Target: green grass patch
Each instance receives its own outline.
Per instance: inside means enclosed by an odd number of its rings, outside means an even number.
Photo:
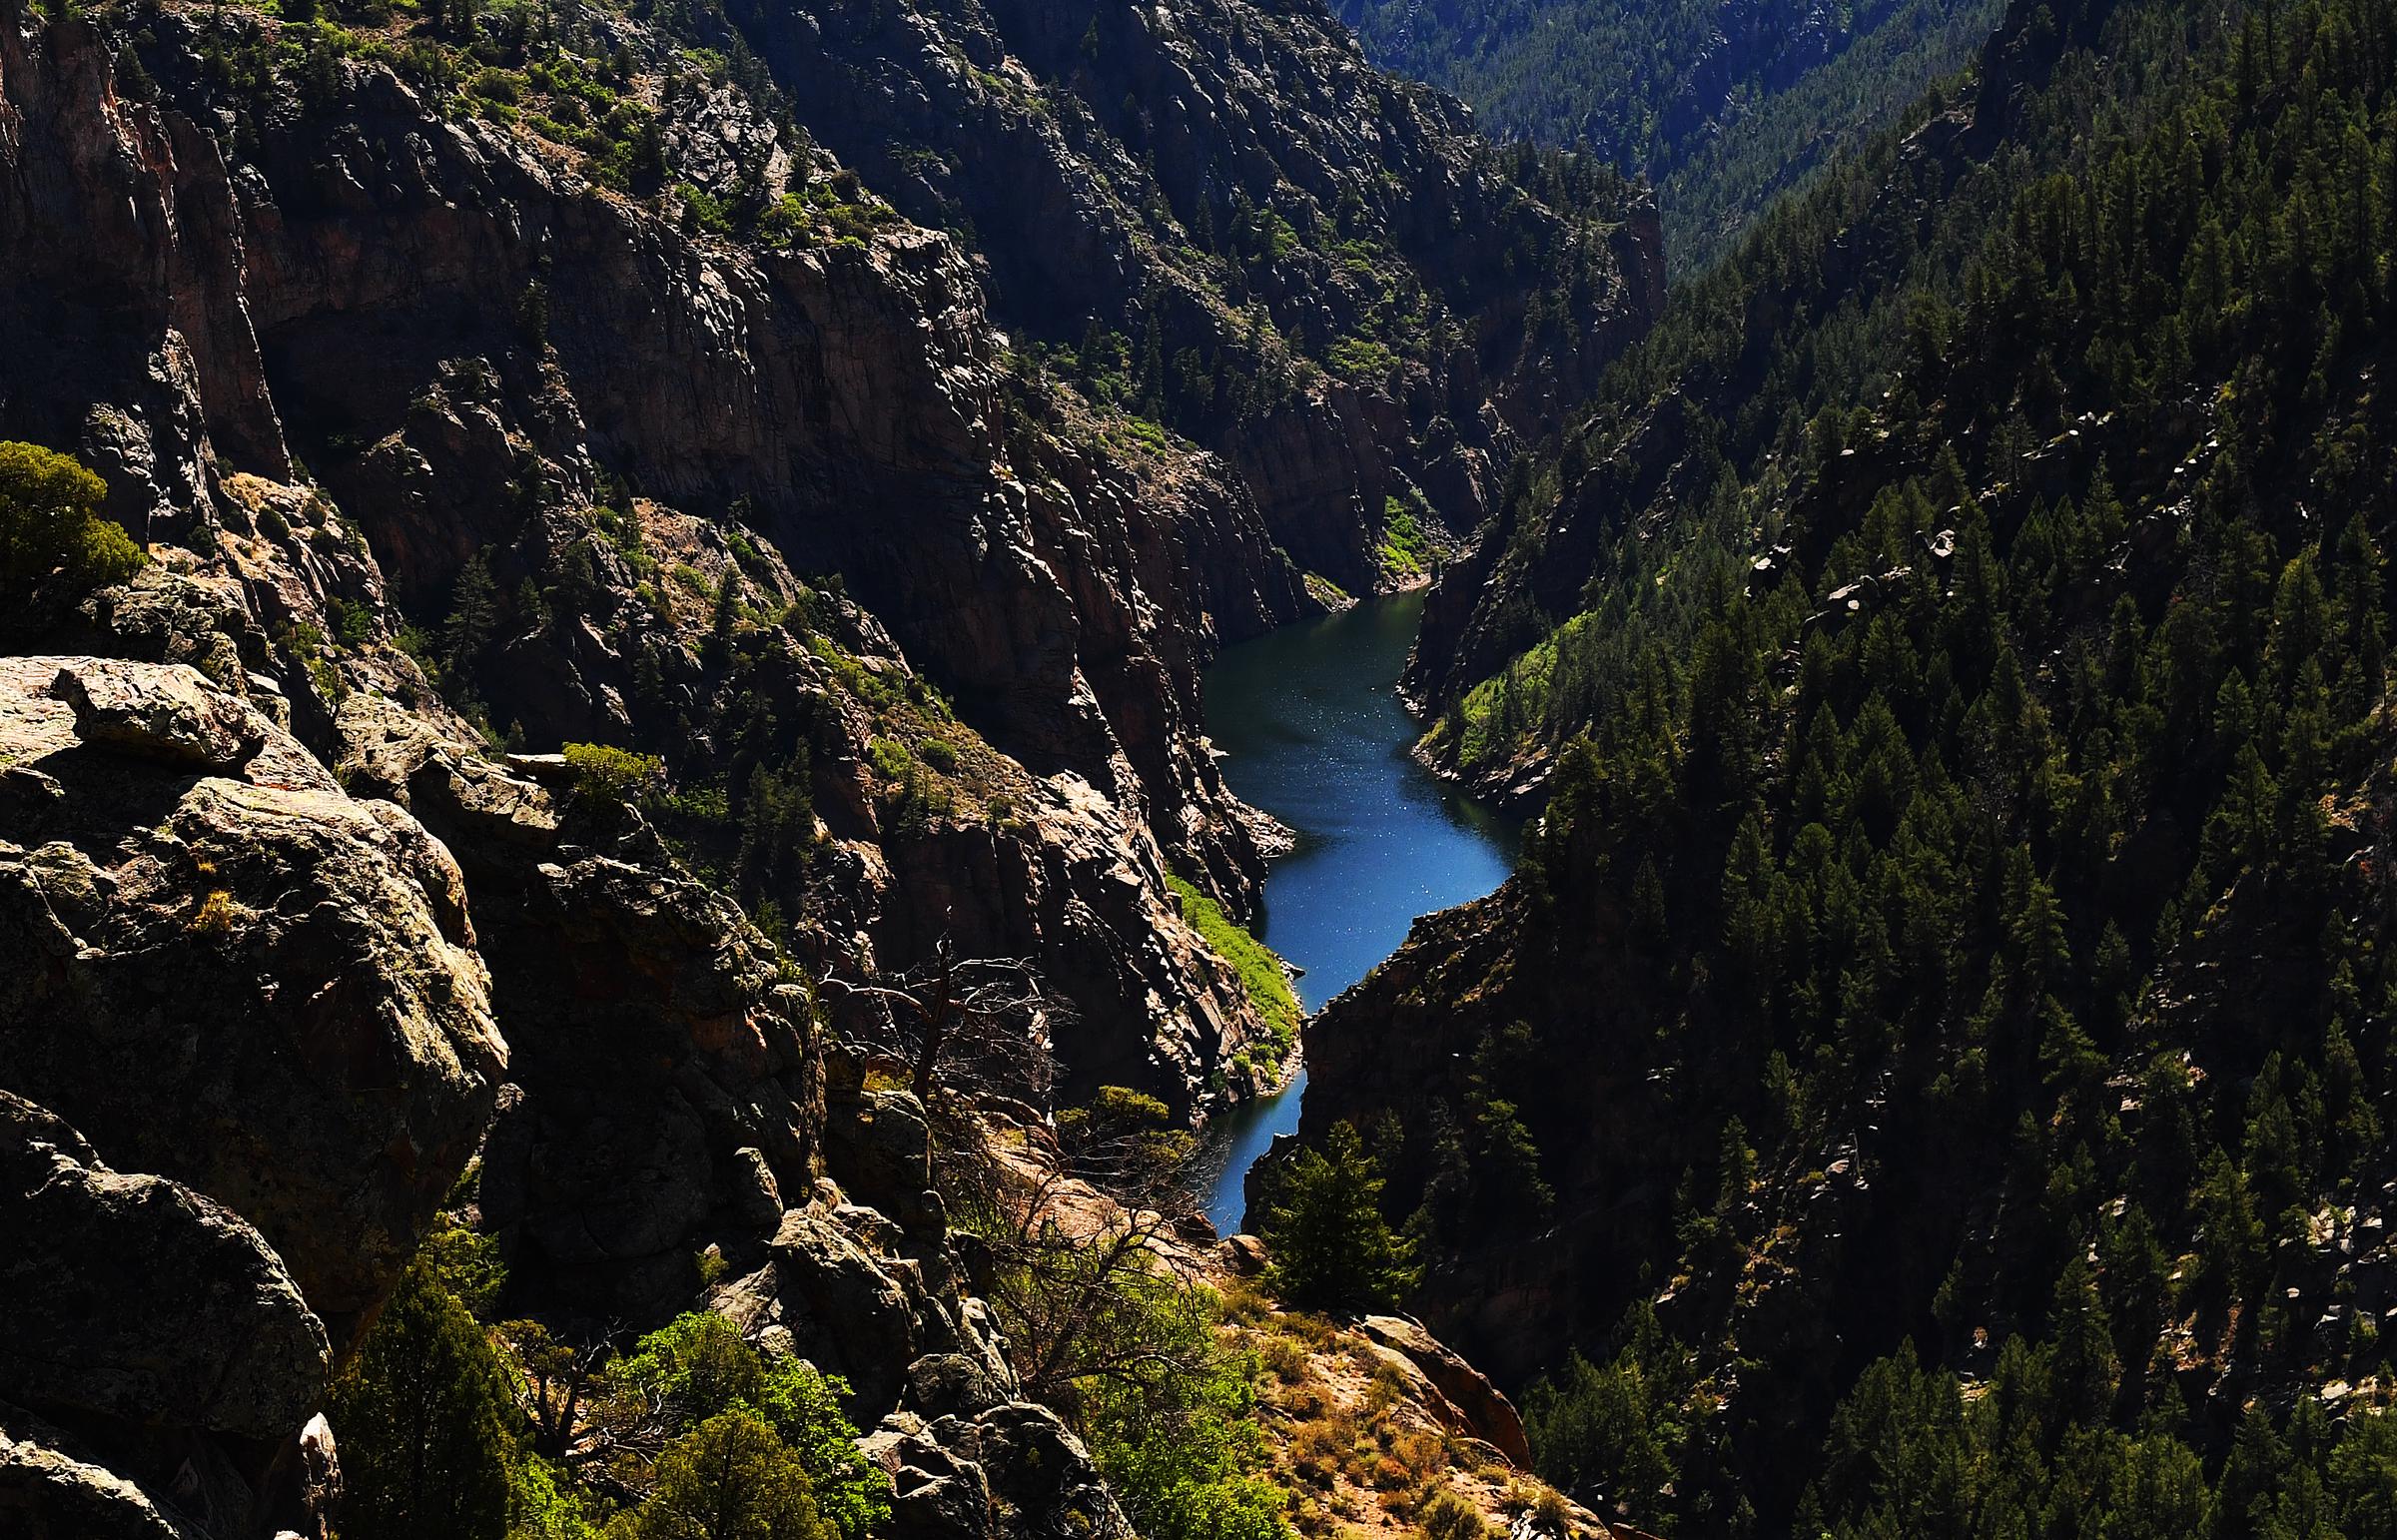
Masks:
[[[1295,1043],[1301,1013],[1279,958],[1225,914],[1217,903],[1178,876],[1169,875],[1168,882],[1179,902],[1184,920],[1196,929],[1210,948],[1233,966],[1250,1000],[1270,1032],[1271,1065],[1276,1069]]]
[[[1313,572],[1301,573],[1303,586],[1312,598],[1327,609],[1342,609],[1355,602],[1347,592],[1329,578]]]
[[[1412,510],[1396,496],[1385,497],[1385,517],[1377,555],[1384,571],[1393,574],[1415,575],[1424,572],[1430,564],[1433,554],[1431,543]]]

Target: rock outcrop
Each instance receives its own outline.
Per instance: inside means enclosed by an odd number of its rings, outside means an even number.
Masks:
[[[430,1213],[479,1141],[505,1060],[453,863],[398,809],[353,801],[293,738],[186,666],[35,657],[0,659],[0,739],[8,807],[0,832],[0,930],[9,964],[0,984],[0,1054],[11,1089],[67,1121],[113,1165],[171,1176],[222,1202],[265,1232],[315,1308],[344,1338],[390,1287]]]
[[[1402,1317],[1368,1314],[1358,1324],[1362,1333],[1384,1352],[1396,1355],[1423,1377],[1434,1392],[1435,1404],[1451,1415],[1451,1426],[1496,1447],[1516,1467],[1529,1470],[1533,1457],[1519,1416],[1510,1400],[1481,1373],[1415,1321]]]
[[[302,745],[262,711],[189,666],[75,657],[0,658],[0,1305],[11,1325],[0,1351],[0,1503],[32,1513],[33,1533],[170,1534],[188,1522],[218,1537],[263,1532],[306,1508],[301,1429],[323,1402],[332,1366],[382,1301],[483,1135],[507,1064],[454,863],[397,806],[355,801]]]
[[[1133,1532],[1085,1447],[1053,1410],[1026,1398],[988,1307],[968,1292],[936,1190],[925,1110],[908,1092],[866,1090],[862,1055],[836,1050],[830,1059],[825,1177],[805,1202],[782,1213],[768,1232],[729,1237],[722,1254],[755,1266],[715,1291],[708,1302],[753,1336],[785,1346],[848,1380],[866,1451],[893,1478],[893,1536],[906,1540],[1007,1540],[1017,1536],[1130,1540]]]

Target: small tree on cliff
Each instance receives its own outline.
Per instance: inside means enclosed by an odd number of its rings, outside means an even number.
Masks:
[[[1383,1181],[1354,1129],[1344,1121],[1331,1127],[1321,1150],[1301,1148],[1280,1174],[1260,1228],[1273,1252],[1270,1281],[1291,1302],[1340,1314],[1394,1308],[1421,1277],[1412,1261],[1413,1243],[1390,1226],[1378,1206]]]
[[[23,604],[56,573],[78,591],[129,577],[147,559],[123,529],[100,514],[107,490],[100,478],[73,458],[27,442],[0,442],[0,603]]]

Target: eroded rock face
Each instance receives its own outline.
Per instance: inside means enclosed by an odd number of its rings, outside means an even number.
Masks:
[[[458,878],[444,851],[411,823],[353,801],[290,736],[186,666],[14,657],[0,661],[0,754],[8,757],[0,835],[0,1054],[8,1087],[70,1122],[111,1164],[169,1175],[229,1207],[262,1230],[339,1340],[384,1296],[484,1129],[506,1057],[457,900]],[[193,744],[257,743],[237,775],[191,774]],[[174,702],[174,709],[110,708],[100,739],[86,736],[92,701]]]
[[[0,1091],[0,1223],[14,1239],[0,1262],[0,1386],[12,1397],[138,1422],[157,1421],[278,1442],[305,1422],[324,1390],[330,1361],[329,1340],[281,1261],[257,1230],[220,1204],[166,1178],[112,1172],[67,1125],[22,1099]]]
[[[323,1402],[333,1364],[396,1281],[431,1216],[480,1141],[506,1064],[456,867],[443,847],[396,805],[358,801],[264,709],[190,664],[38,655],[0,658],[0,1511],[26,1519],[32,1535],[241,1536],[319,1521],[330,1466],[314,1478],[301,1433]],[[172,626],[142,633],[190,656],[212,655]],[[214,608],[173,601],[151,612],[188,615]]]
[[[1435,1404],[1453,1415],[1455,1429],[1488,1442],[1520,1469],[1529,1470],[1533,1460],[1521,1419],[1510,1400],[1481,1373],[1415,1321],[1402,1317],[1368,1314],[1358,1325],[1363,1334],[1384,1351],[1396,1354],[1419,1373],[1435,1393]]]

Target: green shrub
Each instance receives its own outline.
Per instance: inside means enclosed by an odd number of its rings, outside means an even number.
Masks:
[[[1418,574],[1426,569],[1433,557],[1430,542],[1413,510],[1396,496],[1385,498],[1385,517],[1378,552],[1381,566],[1388,571],[1406,574]]]
[[[1174,1371],[1143,1380],[1140,1376],[1092,1375],[1075,1384],[1088,1445],[1138,1533],[1148,1540],[1290,1540],[1286,1495],[1266,1477],[1255,1390],[1260,1365],[1253,1356],[1227,1351],[1213,1333],[1221,1308],[1212,1292],[1149,1272],[1136,1287],[1121,1291],[1118,1329],[1148,1345],[1155,1358],[1175,1364]]]
[[[440,1218],[419,1249],[416,1264],[428,1272],[433,1281],[478,1319],[488,1320],[506,1276],[496,1239]]]
[[[954,774],[958,765],[958,754],[954,745],[944,739],[928,739],[919,745],[917,752],[924,762],[933,769],[944,774]]]
[[[688,1431],[729,1412],[756,1418],[798,1460],[817,1505],[842,1537],[860,1540],[888,1520],[889,1479],[856,1448],[857,1430],[839,1408],[849,1386],[786,1354],[768,1354],[749,1344],[728,1320],[708,1312],[690,1312],[641,1338],[632,1352],[608,1368],[599,1414],[602,1420],[662,1416],[671,1431]]]
[[[661,784],[664,764],[657,756],[636,753],[608,745],[584,743],[566,743],[561,752],[572,775],[575,794],[582,798],[635,804]]]
[[[912,757],[904,744],[886,737],[876,737],[870,740],[868,747],[868,761],[879,774],[893,780],[904,780],[912,765]]]
[[[352,647],[363,645],[372,633],[372,611],[365,605],[334,596],[327,600],[327,617],[332,622],[336,636],[342,645]]]
[[[1420,1532],[1430,1540],[1482,1540],[1488,1533],[1487,1524],[1478,1511],[1449,1490],[1443,1489],[1435,1494],[1423,1509],[1419,1522]]]
[[[735,1409],[713,1416],[668,1447],[654,1463],[655,1487],[649,1498],[608,1532],[634,1540],[833,1540],[838,1531],[822,1517],[808,1476],[794,1452],[752,1413]]]
[[[733,225],[729,209],[723,200],[691,184],[677,184],[676,192],[682,204],[686,228],[702,233],[723,237],[733,234]]]
[[[148,559],[121,527],[100,515],[107,489],[99,477],[71,457],[27,442],[0,441],[0,602],[21,603],[55,574],[77,592],[129,578]]]

